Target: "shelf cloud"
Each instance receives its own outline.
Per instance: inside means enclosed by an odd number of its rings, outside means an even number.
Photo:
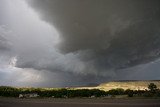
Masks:
[[[15,0],[15,2],[8,0],[1,0],[0,3],[2,10],[0,8],[0,58],[4,60],[0,64],[2,65],[6,65],[7,61],[14,57],[17,57],[16,68],[25,70],[23,72],[30,72],[34,71],[34,74],[39,72],[41,76],[50,79],[43,79],[47,82],[42,82],[39,86],[55,86],[61,86],[84,85],[94,83],[98,83],[111,80],[128,79],[160,79],[156,77],[159,62],[160,50],[160,7],[159,9],[160,1],[158,0],[85,0]],[[2,2],[6,5],[1,6]],[[144,75],[141,77],[137,74]],[[152,67],[155,66],[156,70]],[[55,83],[51,83],[54,81],[55,79]]]

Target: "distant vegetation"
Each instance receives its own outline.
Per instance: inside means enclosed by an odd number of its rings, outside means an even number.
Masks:
[[[7,97],[19,97],[20,94],[29,94],[36,93],[40,96],[38,97],[46,97],[63,98],[72,98],[79,97],[77,98],[88,97],[106,97],[120,95],[128,95],[128,97],[160,97],[160,91],[154,83],[150,83],[148,86],[148,90],[131,90],[129,89],[125,90],[120,88],[114,89],[107,91],[105,91],[97,89],[71,89],[67,88],[57,89],[53,89],[35,88],[18,88],[3,86],[0,87],[0,96]]]
[[[103,83],[97,86],[96,88],[101,89],[107,91],[112,90],[110,89],[123,88],[125,90],[129,89],[132,90],[146,90],[147,89],[148,91],[148,84],[153,83],[158,87],[156,88],[160,88],[160,80],[127,80],[129,81],[125,80],[121,80],[123,81],[114,81]]]

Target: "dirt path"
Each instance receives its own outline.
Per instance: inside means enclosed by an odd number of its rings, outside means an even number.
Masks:
[[[6,98],[0,98],[0,107],[160,107],[160,99],[24,99]]]

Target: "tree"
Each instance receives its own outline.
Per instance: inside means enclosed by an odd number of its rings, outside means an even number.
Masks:
[[[134,93],[134,91],[129,89],[128,88],[125,92],[128,96],[129,97],[133,97]]]
[[[125,94],[124,91],[124,89],[118,88],[116,89],[112,89],[107,92],[108,94],[113,95],[121,95]]]
[[[153,93],[156,92],[157,88],[157,87],[154,83],[150,83],[148,86],[149,91]]]

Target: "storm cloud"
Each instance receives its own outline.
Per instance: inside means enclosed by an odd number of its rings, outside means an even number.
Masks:
[[[159,57],[160,39],[160,20],[159,22],[160,14],[159,16],[160,11],[159,7],[160,3],[158,0],[153,1],[151,0],[123,0],[119,1],[115,0],[69,0],[52,0],[54,1],[49,0],[45,1],[41,0],[37,0],[31,1],[27,0],[30,5],[37,11],[42,19],[51,24],[59,31],[61,39],[57,47],[64,53],[75,53],[80,51],[84,51],[88,50],[90,53],[83,54],[80,59],[87,61],[93,60],[94,64],[99,68],[110,69],[115,69],[126,68],[149,62],[154,60]]]
[[[99,83],[112,80],[127,79],[160,79],[156,76],[159,75],[158,70],[160,51],[160,10],[159,6],[160,4],[159,0],[83,0],[17,0],[13,1],[9,0],[1,0],[0,7],[0,63],[0,78],[1,80],[0,84],[7,84],[16,85],[16,83],[34,86],[45,86],[49,87],[62,86],[73,86],[84,85],[94,83]],[[15,78],[18,73],[27,78],[32,77],[36,78],[35,83],[31,84],[29,79],[23,80],[23,78],[17,79]],[[14,57],[17,60],[15,66],[10,68],[10,62]],[[18,81],[12,84],[8,78],[12,80]],[[13,73],[8,73],[8,71],[13,71]],[[22,83],[18,80],[22,80]]]

